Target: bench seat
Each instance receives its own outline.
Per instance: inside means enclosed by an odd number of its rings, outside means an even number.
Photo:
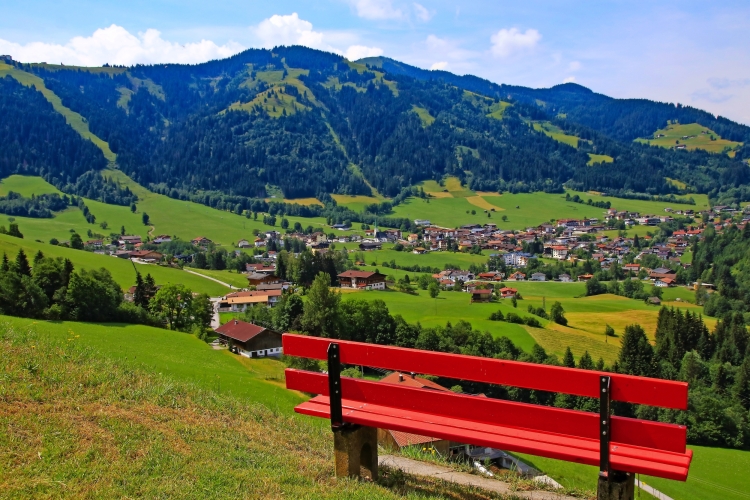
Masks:
[[[476,445],[541,456],[595,466],[599,466],[599,439],[575,437],[530,429],[492,424],[378,405],[344,398],[342,403],[345,422],[359,425],[420,434],[458,442],[470,442]],[[610,459],[613,467],[622,471],[649,475],[682,481],[686,480],[693,450],[678,453],[629,445],[612,441],[610,445]],[[294,408],[296,412],[305,415],[330,419],[329,397],[318,396]]]

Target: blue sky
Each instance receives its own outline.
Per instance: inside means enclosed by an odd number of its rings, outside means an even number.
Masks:
[[[0,17],[0,54],[10,54],[22,62],[49,62],[86,65],[170,62],[196,62],[223,57],[250,47],[271,47],[278,44],[300,44],[340,53],[351,58],[380,54],[421,67],[475,74],[496,82],[545,88],[566,81],[574,81],[599,92],[619,98],[642,98],[685,103],[750,125],[750,2],[727,0],[721,2],[691,1],[475,1],[328,0],[259,2],[253,1],[123,1],[15,0],[4,3]]]

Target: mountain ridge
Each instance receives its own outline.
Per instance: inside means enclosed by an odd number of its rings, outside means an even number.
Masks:
[[[116,153],[118,167],[139,183],[178,198],[203,192],[250,198],[266,198],[268,186],[281,190],[286,198],[316,197],[330,202],[330,194],[372,195],[375,191],[392,198],[417,182],[455,175],[473,189],[493,191],[561,191],[563,183],[581,190],[593,189],[611,193],[685,194],[694,190],[728,202],[750,199],[750,175],[741,160],[750,157],[746,145],[728,154],[676,151],[633,144],[631,140],[654,132],[671,120],[693,120],[720,136],[746,144],[750,139],[750,127],[692,108],[639,99],[618,101],[571,82],[543,90],[493,83],[475,76],[425,70],[386,58],[370,58],[351,62],[335,54],[295,46],[248,50],[231,57],[195,65],[167,64],[121,68],[83,68],[13,63],[14,68],[41,79],[66,107],[83,116],[91,131]],[[578,138],[575,144],[562,144],[546,131],[553,129]],[[20,173],[17,158],[8,158],[0,174]],[[589,165],[591,157],[610,156],[614,163]],[[44,166],[25,164],[21,170],[38,173]],[[26,146],[41,150],[50,145],[43,142]],[[464,157],[462,150],[477,152]]]

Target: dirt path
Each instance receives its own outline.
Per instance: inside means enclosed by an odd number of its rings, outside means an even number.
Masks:
[[[208,276],[202,274],[191,270],[185,269],[182,270],[189,273],[190,273],[194,275],[199,276],[206,279],[211,280],[224,286],[230,289],[230,290],[235,288],[230,284],[221,281],[215,278]]]
[[[380,455],[379,460],[379,465],[399,469],[411,475],[431,477],[467,486],[471,486],[496,493],[521,498],[539,500],[575,500],[571,497],[548,491],[539,490],[533,491],[512,491],[508,484],[497,480],[461,472],[445,467],[392,455]]]

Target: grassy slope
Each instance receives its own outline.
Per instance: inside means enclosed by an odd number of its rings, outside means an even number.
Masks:
[[[485,193],[480,196],[467,190],[462,191],[463,196],[457,197],[454,191],[445,192],[433,181],[423,183],[426,192],[431,188],[440,197],[425,199],[411,198],[394,208],[393,213],[400,217],[428,219],[434,224],[449,227],[457,227],[465,224],[474,223],[482,224],[490,222],[497,224],[501,229],[522,229],[535,226],[550,220],[566,218],[597,218],[603,222],[604,209],[565,200],[565,194],[539,193],[526,193],[494,195]],[[697,205],[690,205],[662,202],[624,199],[573,191],[567,191],[572,195],[577,194],[585,200],[600,201],[609,201],[615,209],[641,212],[643,214],[663,214],[666,207],[700,210],[708,207],[707,195],[692,194]],[[495,207],[496,211],[489,217],[483,212],[487,206]],[[507,223],[502,220],[503,215],[508,218]],[[471,215],[471,210],[475,210],[477,214]]]
[[[144,341],[134,327],[123,333],[144,349],[138,354],[148,357],[154,350],[171,351],[177,363],[171,362],[169,372],[164,367],[111,356],[110,342],[96,344],[96,337],[104,332],[99,325],[56,324],[57,332],[45,330],[27,332],[14,321],[0,330],[2,386],[0,401],[0,495],[4,498],[327,498],[336,499],[407,498],[486,499],[490,496],[434,481],[401,476],[385,470],[380,484],[333,478],[330,432],[321,420],[293,416],[290,410],[293,394],[278,388],[278,397],[250,390],[262,386],[271,387],[223,353],[206,352],[207,346],[192,338],[195,347],[183,343],[184,334],[155,331]],[[194,354],[199,368],[212,377],[214,370],[233,368],[238,383],[233,386],[226,378],[221,391],[210,383],[188,382],[176,372],[183,364],[178,354]]]
[[[640,480],[676,500],[740,500],[748,498],[750,489],[750,478],[746,473],[750,466],[750,451],[746,451],[696,446],[688,446],[695,452],[688,479],[685,483],[646,476],[640,476]],[[576,487],[586,489],[596,489],[596,484],[598,468],[584,465],[526,455],[518,454],[525,462],[544,471],[566,487]]]
[[[412,105],[412,111],[417,114],[421,121],[423,127],[427,127],[431,125],[435,121],[435,117],[432,116],[426,108],[415,106],[417,105]]]
[[[230,247],[241,239],[253,239],[252,230],[257,228],[263,232],[272,228],[257,221],[225,211],[220,211],[200,204],[178,200],[154,193],[140,186],[118,170],[104,170],[103,175],[112,177],[131,188],[139,197],[137,213],[132,214],[129,207],[105,204],[92,200],[86,200],[86,204],[96,217],[97,223],[93,225],[87,223],[79,209],[73,208],[56,215],[53,219],[15,218],[27,239],[39,239],[46,242],[53,236],[62,241],[70,238],[70,229],[75,229],[86,240],[87,229],[107,235],[111,232],[119,232],[120,226],[125,226],[127,233],[139,235],[145,239],[149,228],[142,223],[142,212],[148,213],[154,229],[153,235],[167,234],[190,240],[199,236],[204,236],[220,244]],[[13,190],[29,196],[33,193],[60,192],[39,177],[26,177],[14,175],[0,182],[0,195]],[[321,230],[329,231],[324,218],[306,218],[289,216],[290,225],[299,222],[305,227],[310,225]],[[98,225],[106,220],[110,229],[103,230]],[[279,230],[280,221],[278,217],[275,230]],[[344,233],[358,232],[363,235],[363,231],[352,231]]]
[[[598,163],[610,163],[614,161],[614,160],[611,156],[588,153],[590,159],[587,165],[591,166]]]
[[[487,319],[491,313],[499,309],[506,313],[514,310],[510,305],[498,304],[469,304],[469,294],[457,292],[444,292],[435,300],[431,299],[425,290],[419,290],[417,296],[393,291],[378,291],[347,293],[343,295],[343,300],[359,299],[372,300],[380,299],[384,301],[393,315],[401,314],[407,322],[414,323],[419,322],[424,326],[444,326],[448,322],[454,324],[460,320],[469,321],[473,327],[482,331],[488,331],[496,336],[506,336],[522,349],[529,351],[534,342],[524,328],[518,325],[501,322],[494,322]]]
[[[675,146],[677,141],[681,144],[685,144],[688,150],[700,149],[716,153],[720,153],[727,147],[733,149],[742,144],[742,143],[721,139],[719,135],[707,128],[695,123],[690,124],[669,124],[666,129],[657,130],[654,134],[654,138],[646,139],[636,139],[636,141],[660,147],[671,148]],[[687,139],[683,139],[683,136],[696,136],[693,138]],[[655,138],[658,134],[663,134],[665,137]],[[715,141],[710,140],[711,135],[715,137]],[[702,134],[703,131],[707,131],[707,134]]]
[[[50,90],[46,88],[43,80],[37,76],[15,68],[4,63],[0,63],[0,78],[9,75],[25,86],[34,86],[52,105],[54,109],[64,117],[69,125],[84,138],[92,141],[95,145],[101,149],[105,157],[111,162],[116,161],[116,155],[110,150],[109,145],[91,132],[88,127],[87,121],[79,114],[64,106],[60,98]]]
[[[578,149],[578,144],[579,138],[575,136],[565,134],[563,130],[549,122],[544,121],[542,122],[534,122],[533,124],[534,130],[541,132],[557,141],[571,146]]]
[[[122,288],[126,289],[135,284],[135,271],[132,263],[128,260],[95,254],[91,252],[71,249],[23,239],[14,238],[7,235],[0,235],[0,251],[7,253],[11,260],[22,247],[30,260],[40,249],[46,256],[67,258],[72,261],[76,269],[97,269],[103,267],[109,270],[115,280]],[[138,270],[145,276],[148,272],[153,276],[157,284],[179,283],[185,285],[196,292],[207,293],[214,296],[227,294],[228,289],[213,281],[196,276],[178,269],[162,267],[153,265],[144,265],[138,264]]]

